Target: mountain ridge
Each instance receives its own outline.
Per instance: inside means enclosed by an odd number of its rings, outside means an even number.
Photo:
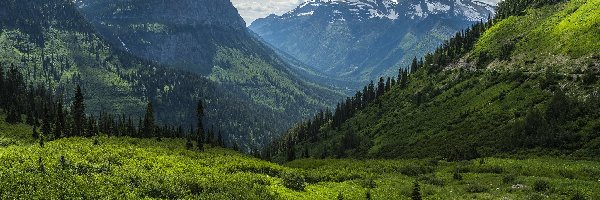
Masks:
[[[484,21],[493,14],[493,6],[487,4],[475,3],[468,1],[434,1],[418,0],[397,2],[393,1],[356,1],[309,1],[302,4],[293,10],[280,16],[272,15],[266,18],[256,20],[249,27],[266,41],[275,47],[295,57],[320,72],[333,78],[350,80],[364,84],[381,76],[388,76],[397,73],[396,69],[400,66],[408,66],[414,57],[421,57],[427,52],[433,50],[443,41],[461,30],[478,21]]]

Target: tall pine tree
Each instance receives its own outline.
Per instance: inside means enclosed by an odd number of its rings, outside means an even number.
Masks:
[[[154,122],[155,124],[153,107],[151,102],[148,102],[147,106],[146,111],[143,122],[143,137],[149,138],[154,136],[154,131],[155,127]]]
[[[75,96],[72,106],[71,110],[73,119],[72,135],[75,136],[82,136],[84,132],[84,128],[86,124],[85,114],[85,110],[84,97],[80,86],[78,84],[77,86]]]
[[[203,102],[200,100],[197,105],[197,127],[196,134],[198,146],[201,150],[203,144],[205,143],[204,139],[205,137],[203,121],[204,113],[204,109]]]

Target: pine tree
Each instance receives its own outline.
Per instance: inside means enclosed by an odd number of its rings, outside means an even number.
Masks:
[[[66,128],[66,124],[65,113],[63,109],[63,105],[62,98],[60,98],[58,104],[57,102],[56,111],[56,122],[55,126],[54,133],[55,138],[61,138]]]
[[[147,138],[154,137],[155,135],[154,130],[155,132],[155,124],[153,107],[151,102],[148,102],[145,115],[144,114],[143,127],[143,137]]]
[[[422,198],[420,190],[420,186],[418,182],[414,182],[412,194],[412,200],[422,200]]]
[[[205,137],[203,121],[204,113],[204,109],[202,101],[200,101],[202,100],[198,101],[196,113],[197,119],[197,129],[196,134],[198,146],[201,147],[205,143],[204,139]]]
[[[73,121],[72,135],[75,136],[82,136],[84,132],[84,127],[86,122],[85,115],[85,107],[83,94],[80,86],[78,84],[77,86],[74,101],[72,105],[72,109],[71,109]]]
[[[206,143],[212,145],[216,144],[215,143],[215,131],[214,126],[211,126],[211,128],[207,134],[207,139]]]
[[[378,97],[376,98],[382,97],[385,92],[385,81],[383,77],[380,77],[378,84],[376,96]]]
[[[6,97],[6,93],[5,91],[6,89],[4,69],[3,65],[0,62],[0,97]],[[5,108],[5,98],[0,98],[0,108]]]
[[[223,137],[221,132],[219,129],[218,138],[218,146],[221,147],[225,147],[225,145]]]
[[[49,112],[47,108],[44,108],[44,115],[41,129],[42,133],[42,135],[49,136],[51,135],[51,120],[49,114]]]
[[[34,125],[32,129],[32,137],[36,139],[39,138],[39,134],[37,130],[37,127]]]

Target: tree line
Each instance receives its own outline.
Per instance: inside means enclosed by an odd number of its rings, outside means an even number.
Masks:
[[[225,147],[222,133],[212,128],[206,130],[203,124],[204,116],[204,107],[202,101],[198,101],[196,110],[197,126],[191,126],[189,131],[185,131],[181,126],[160,125],[156,123],[154,110],[152,102],[148,102],[144,116],[135,122],[133,116],[119,115],[105,112],[101,112],[98,117],[86,114],[86,107],[84,93],[79,85],[75,87],[73,102],[69,105],[65,105],[62,95],[56,95],[48,88],[41,85],[27,84],[16,66],[12,65],[6,70],[0,63],[0,107],[6,114],[5,122],[12,124],[25,123],[33,127],[32,137],[39,139],[41,144],[46,140],[54,140],[66,137],[94,137],[102,134],[110,136],[126,136],[138,138],[186,138],[188,148],[193,148],[192,141],[196,141],[196,146],[201,150],[203,146],[197,144],[209,144],[215,146]]]
[[[447,40],[431,53],[426,54],[423,58],[419,59],[415,57],[408,67],[399,69],[398,78],[380,78],[376,87],[372,82],[354,95],[337,105],[334,112],[327,110],[318,112],[312,119],[299,123],[288,131],[284,136],[268,145],[263,151],[262,158],[269,159],[278,154],[284,154],[289,162],[297,157],[296,147],[302,143],[319,141],[325,133],[320,130],[325,126],[329,126],[333,129],[338,129],[358,112],[395,87],[406,89],[409,85],[411,74],[421,71],[430,74],[437,73],[469,52],[473,50],[475,44],[486,30],[493,26],[495,22],[513,15],[522,15],[526,9],[539,7],[560,2],[559,0],[508,0],[500,2],[495,18],[489,16],[487,21],[481,21],[462,31],[456,33],[454,37]],[[341,158],[345,149],[353,148],[359,143],[357,138],[350,133],[344,136],[341,143],[330,152],[324,153]],[[515,134],[521,134],[524,127],[543,126],[544,122],[538,122],[547,118],[539,117],[539,111],[530,111],[526,120],[516,127]],[[483,51],[480,55],[475,55],[477,59],[476,63],[478,67],[482,67],[493,59]],[[302,157],[309,157],[308,147],[299,147],[303,151],[298,154]],[[422,94],[415,94],[416,103],[420,104]],[[535,131],[545,131],[544,126]],[[554,98],[552,102],[559,101]],[[511,49],[506,49],[508,53]],[[506,53],[505,57],[510,56]]]

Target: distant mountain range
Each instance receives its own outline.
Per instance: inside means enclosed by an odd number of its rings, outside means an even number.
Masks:
[[[251,24],[250,28],[265,40],[276,48],[294,57],[312,67],[317,71],[327,75],[332,78],[364,82],[375,79],[383,75],[396,75],[399,67],[407,67],[414,57],[420,57],[436,48],[441,42],[478,21],[486,21],[488,17],[494,14],[495,6],[479,1],[455,0],[409,0],[405,1],[389,0],[312,0],[301,4],[295,9],[280,16],[273,15],[257,20]]]

